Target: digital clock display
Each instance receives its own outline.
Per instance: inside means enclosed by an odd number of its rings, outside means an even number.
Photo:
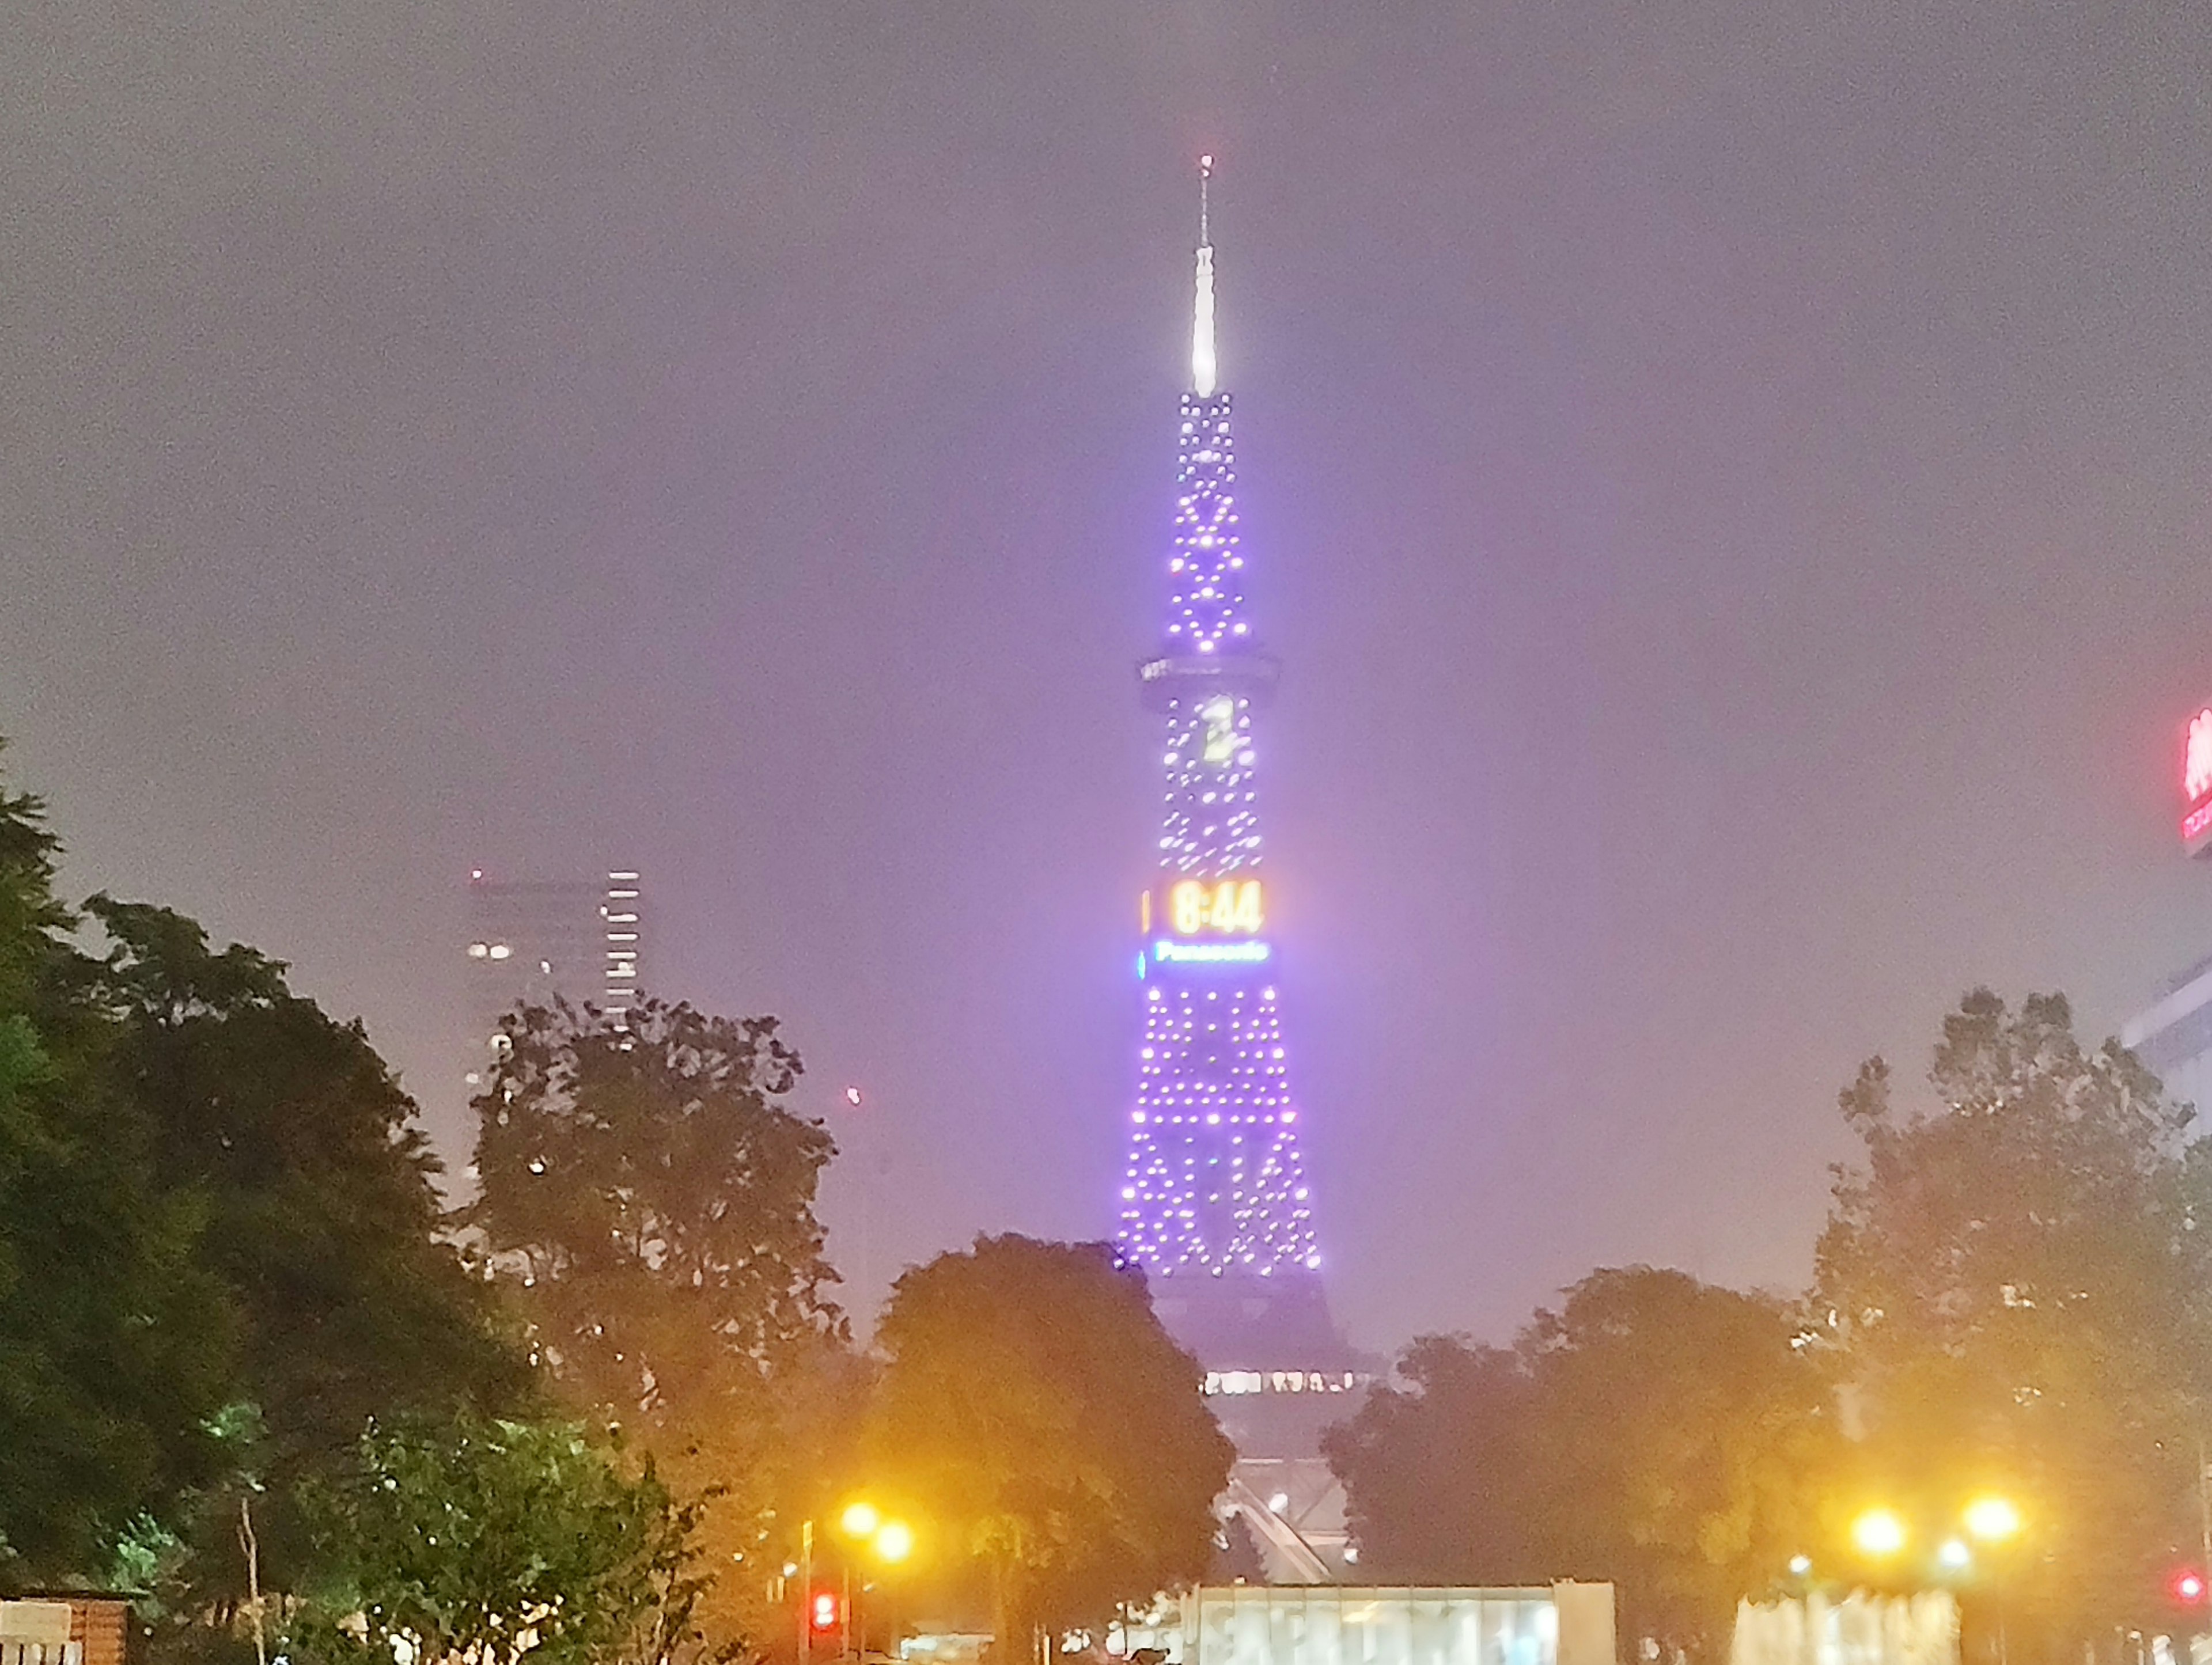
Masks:
[[[1259,936],[1266,924],[1263,884],[1256,878],[1202,879],[1187,878],[1164,882],[1142,897],[1140,927],[1147,934],[1158,930],[1182,939],[1246,939]]]

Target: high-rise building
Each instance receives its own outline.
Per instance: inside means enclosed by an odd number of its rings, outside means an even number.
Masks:
[[[642,934],[640,874],[633,869],[610,870],[603,881],[496,880],[477,868],[469,881],[468,1006],[474,1054],[464,1078],[471,1089],[479,1085],[501,1018],[520,1003],[547,1004],[557,994],[575,1005],[594,1006],[623,1024],[636,995]]]
[[[2119,1038],[2161,1078],[2171,1096],[2212,1111],[2212,958],[2206,957],[2167,981],[2154,1003],[2124,1024]],[[2212,707],[2205,707],[2192,715],[2183,734],[2178,784],[2182,811],[2179,832],[2185,852],[2194,858],[2212,857]]]
[[[2169,979],[2153,1004],[2128,1020],[2121,1028],[2119,1039],[2159,1076],[2172,1097],[2212,1111],[2212,959],[2206,959]]]
[[[1164,791],[1155,880],[1139,899],[1142,1037],[1121,1193],[1120,1247],[1146,1271],[1162,1322],[1206,1366],[1206,1389],[1241,1455],[1233,1490],[1286,1577],[1330,1577],[1329,1552],[1341,1555],[1341,1504],[1318,1457],[1319,1428],[1346,1413],[1365,1379],[1331,1319],[1323,1294],[1322,1255],[1281,1011],[1260,814],[1258,714],[1268,705],[1279,671],[1247,615],[1230,394],[1218,386],[1214,330],[1215,267],[1208,214],[1211,158],[1202,161],[1190,389],[1179,400],[1176,488],[1160,648],[1137,668],[1143,703],[1158,721]]]

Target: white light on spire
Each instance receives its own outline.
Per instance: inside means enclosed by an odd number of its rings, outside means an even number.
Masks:
[[[1194,391],[1201,397],[1210,397],[1216,390],[1217,368],[1215,342],[1213,251],[1210,245],[1200,246],[1197,252],[1195,311],[1192,355],[1192,376]]]
[[[1195,307],[1192,359],[1193,389],[1200,397],[1210,397],[1217,388],[1217,365],[1215,348],[1213,254],[1209,224],[1209,186],[1214,157],[1208,154],[1200,158],[1200,203],[1199,246],[1197,252]]]

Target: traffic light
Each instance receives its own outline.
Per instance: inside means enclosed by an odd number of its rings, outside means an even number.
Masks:
[[[2187,1605],[2195,1605],[2204,1601],[2207,1591],[2207,1581],[2203,1573],[2194,1568],[2183,1568],[2173,1573],[2168,1582],[2168,1591],[2176,1601]]]
[[[829,1632],[837,1629],[840,1622],[840,1600],[833,1590],[817,1590],[811,1595],[809,1606],[809,1624],[815,1632]]]

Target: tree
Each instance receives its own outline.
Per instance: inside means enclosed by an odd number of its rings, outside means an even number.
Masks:
[[[771,1018],[732,1020],[644,998],[617,1024],[587,1007],[526,1007],[505,1020],[502,1054],[477,1101],[477,1166],[483,1188],[466,1216],[569,1404],[629,1430],[683,1485],[718,1490],[702,1528],[710,1561],[723,1571],[760,1559],[773,1512],[810,1486],[833,1427],[859,1392],[814,1204],[822,1170],[836,1150],[826,1130],[783,1107],[802,1067]],[[713,1600],[708,1618],[724,1636],[761,1623],[760,1583],[732,1577]]]
[[[2034,1577],[2013,1580],[2011,1623],[2055,1649],[2157,1616],[2164,1574],[2199,1535],[2194,1471],[2212,1373],[2212,1152],[2184,1139],[2191,1111],[2167,1100],[2156,1079],[2115,1042],[2085,1053],[2062,995],[2031,995],[2017,1011],[1979,988],[1945,1018],[1923,1104],[1900,1109],[1884,1060],[1870,1059],[1840,1098],[1844,1118],[1865,1146],[1863,1164],[1838,1171],[1831,1214],[1817,1249],[1817,1293],[1828,1352],[1863,1424],[1866,1479],[1937,1529],[1978,1490],[2006,1492],[2027,1515]]]
[[[231,1381],[233,1334],[217,1284],[195,1261],[205,1218],[194,1200],[166,1189],[143,1127],[112,1091],[103,1070],[113,1036],[89,989],[94,969],[69,941],[76,920],[52,891],[57,845],[37,799],[0,790],[0,1584],[12,1578],[63,1581],[94,1574],[116,1536],[136,1517],[171,1515],[179,1495],[216,1472],[222,1454],[209,1427]]]
[[[197,1264],[220,1288],[237,1345],[229,1394],[239,1407],[228,1425],[253,1432],[226,1483],[203,1499],[192,1539],[198,1552],[181,1574],[196,1598],[234,1602],[245,1583],[235,1534],[240,1496],[260,1492],[262,1577],[281,1584],[300,1573],[303,1547],[289,1506],[292,1486],[348,1456],[369,1419],[410,1410],[505,1409],[527,1397],[530,1370],[520,1347],[499,1332],[495,1301],[448,1234],[435,1180],[441,1170],[405,1096],[357,1023],[340,1024],[287,986],[283,965],[240,945],[216,951],[198,924],[167,908],[95,896],[85,905],[111,940],[88,984],[113,1029],[102,1067],[109,1090],[131,1107],[134,1125],[165,1190],[198,1212]]]
[[[1399,1385],[1378,1385],[1349,1420],[1325,1431],[1323,1450],[1346,1491],[1349,1521],[1364,1576],[1417,1583],[1535,1583],[1560,1575],[1546,1559],[1553,1533],[1540,1518],[1547,1501],[1540,1454],[1535,1382],[1522,1353],[1448,1336],[1426,1336],[1412,1342],[1396,1364]]]
[[[1630,1631],[1706,1659],[1725,1656],[1738,1599],[1767,1593],[1804,1545],[1819,1490],[1832,1467],[1835,1430],[1827,1381],[1796,1345],[1802,1328],[1782,1301],[1705,1284],[1679,1271],[1639,1267],[1596,1271],[1570,1289],[1559,1310],[1540,1312],[1522,1340],[1542,1419],[1538,1449],[1554,1487],[1580,1505],[1552,1548],[1553,1565],[1569,1577],[1609,1577],[1622,1586],[1622,1615]]]
[[[1795,1327],[1779,1302],[1705,1285],[1682,1273],[1638,1267],[1597,1271],[1571,1288],[1559,1311],[1540,1311],[1509,1351],[1435,1336],[1415,1342],[1398,1367],[1407,1386],[1382,1388],[1326,1439],[1327,1452],[1346,1491],[1363,1568],[1376,1577],[1437,1583],[1526,1583],[1570,1577],[1613,1582],[1620,1589],[1628,1632],[1706,1658],[1724,1650],[1736,1600],[1765,1591],[1801,1544],[1811,1488],[1824,1468],[1832,1431],[1824,1378],[1791,1345]]]
[[[692,1611],[702,1585],[689,1540],[697,1506],[675,1501],[648,1464],[634,1474],[576,1426],[491,1420],[465,1414],[448,1423],[411,1420],[363,1434],[354,1466],[307,1491],[325,1573],[309,1600],[289,1614],[289,1654],[308,1660],[365,1665],[458,1661],[471,1665],[658,1665],[683,1652],[697,1652]]]
[[[260,1495],[264,1571],[278,1582],[299,1571],[293,1485],[348,1455],[369,1418],[414,1407],[511,1405],[527,1393],[527,1360],[494,1328],[495,1304],[447,1234],[433,1158],[406,1098],[356,1024],[339,1024],[287,987],[282,965],[240,945],[215,951],[199,925],[166,908],[95,896],[85,907],[107,939],[97,959],[72,940],[82,921],[53,896],[55,843],[35,799],[0,792],[0,1575],[57,1580],[103,1577],[127,1553],[133,1577],[171,1577],[193,1611],[222,1615],[245,1582],[235,1535],[241,1498]]]
[[[1057,1244],[1013,1236],[979,1237],[970,1250],[944,1255],[899,1278],[877,1334],[887,1358],[871,1425],[872,1473],[914,1504],[935,1537],[987,1565],[994,1580],[996,1634],[1002,1647],[1023,1649],[1036,1629],[1102,1622],[1118,1601],[1139,1601],[1204,1575],[1214,1543],[1213,1500],[1225,1486],[1235,1452],[1203,1404],[1199,1364],[1170,1339],[1153,1314],[1141,1273],[1120,1262],[1110,1244]]]

